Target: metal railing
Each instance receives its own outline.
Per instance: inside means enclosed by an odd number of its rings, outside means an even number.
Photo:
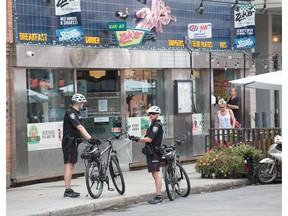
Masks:
[[[262,150],[264,156],[267,155],[267,151],[269,147],[274,141],[274,137],[277,135],[281,135],[282,133],[282,128],[248,128],[226,129],[222,129],[210,128],[209,131],[209,139],[208,150],[213,148],[216,145],[223,144],[227,144],[230,142],[233,144],[241,143],[245,143],[253,146],[257,149]]]

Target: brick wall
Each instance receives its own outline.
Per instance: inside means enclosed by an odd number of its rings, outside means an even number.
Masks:
[[[13,19],[12,0],[6,0],[7,27],[6,32],[6,187],[9,187],[11,183],[10,184],[10,179],[11,169],[13,162],[12,144],[15,143],[15,130],[13,130],[14,120],[13,115],[14,117],[12,106],[13,97],[11,89],[13,82],[12,77],[10,73],[9,74],[10,70],[9,64],[10,66],[9,58],[13,51]]]

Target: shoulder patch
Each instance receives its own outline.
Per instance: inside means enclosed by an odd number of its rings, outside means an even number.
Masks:
[[[72,119],[75,119],[76,117],[77,116],[73,113],[72,113],[68,116]]]
[[[159,128],[155,126],[153,126],[152,130],[155,134],[157,132]]]

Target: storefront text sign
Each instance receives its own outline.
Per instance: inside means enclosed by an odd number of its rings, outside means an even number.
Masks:
[[[115,32],[119,47],[127,47],[131,46],[138,45],[142,44],[145,36],[145,34],[147,31],[135,29],[128,29],[125,31],[117,31]]]
[[[196,23],[194,24],[188,24],[188,38],[191,39],[209,38],[213,37],[212,36],[212,24],[210,23]]]
[[[106,25],[108,25],[108,30],[111,31],[123,31],[127,30],[127,27],[126,22],[110,22]]]

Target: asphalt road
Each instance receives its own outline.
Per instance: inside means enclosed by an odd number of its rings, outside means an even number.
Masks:
[[[85,216],[118,216],[122,215],[129,216],[163,216],[161,215],[172,216],[176,215],[181,216],[233,216],[282,216],[282,186],[281,182],[276,184],[266,185],[254,185],[233,189],[209,193],[193,194],[186,198],[177,198],[172,202],[166,199],[164,204],[153,205],[149,205],[145,203],[130,206],[126,208],[116,209],[112,209],[101,212],[85,214]]]

